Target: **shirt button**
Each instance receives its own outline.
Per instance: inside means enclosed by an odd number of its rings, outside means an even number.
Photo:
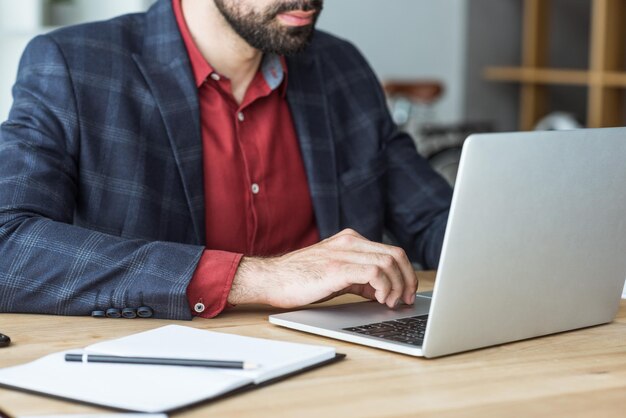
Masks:
[[[260,189],[259,185],[255,183],[253,185],[252,183],[251,189],[252,193],[256,195],[257,194],[259,193]]]
[[[211,73],[210,76],[213,80],[218,81],[222,78],[218,75],[220,74],[215,73]]]
[[[237,116],[239,121],[242,122],[245,120],[245,116],[244,116],[243,112],[239,112]]]

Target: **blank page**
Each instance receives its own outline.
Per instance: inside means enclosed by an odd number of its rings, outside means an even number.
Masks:
[[[209,368],[92,363],[66,362],[64,357],[67,352],[58,352],[26,364],[0,370],[0,383],[28,390],[65,398],[127,410],[142,412],[162,412],[214,397],[250,383],[246,377],[224,374]]]
[[[88,346],[85,350],[90,353],[123,356],[133,356],[244,361],[259,364],[260,368],[253,370],[244,370],[220,369],[221,373],[247,378],[258,383],[331,359],[336,355],[334,347],[286,342],[214,332],[176,325],[169,325],[160,328]]]

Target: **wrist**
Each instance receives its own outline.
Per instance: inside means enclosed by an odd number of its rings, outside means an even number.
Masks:
[[[266,289],[266,282],[264,276],[267,269],[263,266],[267,264],[267,260],[253,257],[243,257],[235,274],[228,298],[228,303],[232,305],[249,304],[268,304],[268,299]]]

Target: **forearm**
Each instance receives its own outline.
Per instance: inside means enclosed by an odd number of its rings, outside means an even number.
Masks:
[[[105,310],[110,307],[117,308],[147,306],[152,308],[156,318],[191,319],[185,291],[202,251],[201,247],[164,242],[154,242],[124,239],[40,217],[27,214],[8,216],[4,211],[0,216],[4,220],[0,225],[0,269],[3,273],[0,282],[0,311],[68,315],[88,315],[94,310]]]

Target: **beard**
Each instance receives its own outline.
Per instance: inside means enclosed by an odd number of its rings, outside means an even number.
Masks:
[[[246,10],[236,1],[228,2],[228,0],[214,0],[215,4],[220,12],[235,32],[251,46],[267,54],[292,55],[303,51],[310,43],[314,33],[315,24],[323,7],[323,0],[297,0],[282,2],[274,5],[261,12]],[[277,18],[279,14],[295,10],[310,11],[316,11],[311,24],[303,26],[292,27],[281,24]]]

